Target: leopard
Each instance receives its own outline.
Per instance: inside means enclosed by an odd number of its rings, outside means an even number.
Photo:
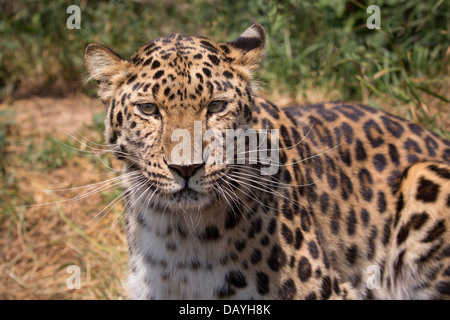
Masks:
[[[90,78],[97,81],[99,97],[105,107],[105,141],[111,151],[123,164],[121,176],[125,202],[124,224],[129,252],[129,271],[127,285],[131,299],[280,299],[284,300],[369,299],[449,299],[450,293],[450,142],[417,124],[376,108],[353,102],[336,101],[303,105],[278,106],[260,95],[257,73],[267,54],[267,33],[262,25],[254,23],[232,42],[215,42],[206,37],[171,34],[151,41],[141,47],[128,60],[98,43],[89,44],[85,51],[85,63]],[[250,147],[246,145],[243,162],[237,159],[237,143],[226,143],[230,150],[236,151],[230,161],[220,161],[220,149],[212,161],[198,156],[229,130],[248,132],[252,129],[267,134],[256,138],[259,146],[266,141],[265,150],[278,157],[271,161],[271,173],[262,170],[269,167],[267,158],[258,156],[250,162]],[[212,139],[195,139],[195,130],[205,133],[210,129],[220,133]],[[176,154],[183,140],[187,147]],[[180,129],[187,134],[182,137],[175,135]],[[177,158],[186,155],[182,162]]]

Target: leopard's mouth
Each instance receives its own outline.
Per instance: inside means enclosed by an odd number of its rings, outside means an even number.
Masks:
[[[141,190],[145,190],[146,195],[141,196],[148,204],[149,208],[153,207],[154,208],[158,207],[173,211],[182,211],[184,212],[192,210],[196,212],[201,209],[211,206],[220,196],[212,190],[215,188],[207,188],[203,190],[204,184],[198,188],[191,185],[187,182],[179,188],[175,188],[171,189],[166,187],[169,182],[152,180],[151,175],[138,165],[134,164],[130,164],[127,169],[127,174],[132,173],[137,174],[140,178],[134,178],[140,186]]]
[[[191,209],[197,211],[206,207],[212,204],[216,198],[216,194],[212,192],[202,192],[193,189],[186,184],[183,188],[173,191],[162,188],[147,178],[141,173],[144,180],[145,178],[147,191],[150,195],[148,199],[150,206],[157,206],[178,211],[179,210],[185,211]]]
[[[174,199],[175,200],[187,200],[194,201],[198,199],[198,197],[202,195],[202,194],[190,188],[186,185],[184,188],[178,191],[171,194],[171,195]]]
[[[160,193],[158,196],[158,201],[171,211],[179,211],[184,212],[192,211],[197,213],[199,210],[204,209],[208,207],[213,204],[216,198],[214,194],[209,194],[201,193],[189,188],[184,188],[174,193],[166,194]]]

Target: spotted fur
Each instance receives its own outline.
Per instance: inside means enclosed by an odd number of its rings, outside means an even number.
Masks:
[[[91,75],[99,84],[99,95],[106,107],[105,136],[116,156],[124,162],[124,185],[127,210],[125,217],[130,258],[129,285],[132,297],[138,299],[196,298],[205,299],[341,299],[358,298],[429,299],[450,298],[450,142],[412,123],[363,105],[339,102],[281,108],[259,96],[252,75],[264,58],[266,35],[262,26],[254,24],[233,42],[215,43],[205,38],[173,35],[151,41],[126,60],[101,45],[91,43],[86,50],[86,65]],[[237,165],[214,163],[177,167],[172,162],[170,152],[176,143],[170,138],[175,129],[181,128],[193,133],[194,121],[201,121],[202,133],[211,127],[224,132],[228,129],[278,129],[280,133],[279,171],[274,175],[259,175],[262,163]],[[380,288],[368,288],[371,266],[379,271]],[[209,103],[216,100],[227,101],[226,109],[216,113],[207,112]],[[144,115],[137,106],[142,103],[156,104],[157,114]]]

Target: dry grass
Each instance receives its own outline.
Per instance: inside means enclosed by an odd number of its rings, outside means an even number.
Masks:
[[[50,135],[64,141],[67,137],[64,132],[72,133],[76,130],[91,140],[98,140],[98,133],[86,130],[92,120],[94,113],[103,111],[103,106],[94,100],[81,96],[57,100],[37,98],[19,101],[2,107],[15,110],[15,125],[12,129],[10,140],[16,142],[8,147],[7,175],[14,177],[10,196],[17,196],[18,200],[10,199],[14,208],[1,208],[0,241],[0,299],[121,299],[124,295],[123,281],[125,277],[127,261],[127,248],[121,216],[122,205],[120,203],[101,219],[90,220],[108,204],[108,197],[100,193],[79,200],[61,202],[76,196],[87,189],[58,192],[46,191],[84,186],[114,177],[106,168],[84,156],[74,156],[61,167],[53,169],[42,169],[38,163],[25,163],[20,161],[21,156],[28,151],[25,144],[29,140],[36,146]],[[69,290],[65,282],[71,274],[66,273],[68,265],[78,265],[81,270],[81,290]],[[42,204],[51,202],[55,204],[23,207],[22,203]],[[120,163],[113,163],[114,168],[120,168]]]

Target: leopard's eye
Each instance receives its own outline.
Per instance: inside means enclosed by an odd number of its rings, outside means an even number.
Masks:
[[[226,107],[228,103],[229,102],[223,101],[212,101],[208,106],[208,112],[212,113],[216,113],[224,110]]]
[[[139,103],[141,104],[136,104],[137,107],[140,112],[144,115],[148,116],[153,115],[158,113],[158,109],[155,104],[149,103]]]

